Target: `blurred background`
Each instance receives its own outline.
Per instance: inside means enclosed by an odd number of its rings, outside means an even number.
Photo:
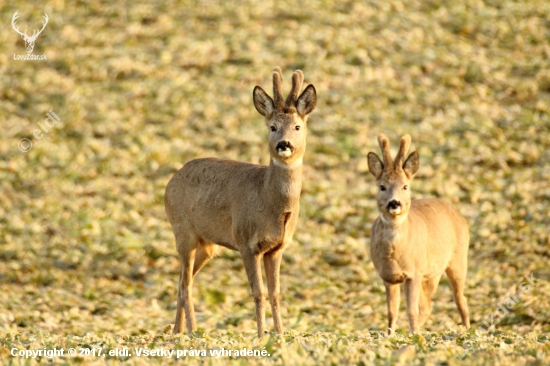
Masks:
[[[257,85],[271,92],[271,72],[276,65],[282,67],[284,94],[288,93],[292,70],[303,69],[306,83],[315,84],[319,104],[310,119],[299,225],[281,266],[283,318],[287,331],[357,333],[386,329],[385,290],[370,260],[369,236],[372,222],[378,215],[375,204],[376,183],[368,171],[366,156],[369,151],[379,152],[375,137],[384,132],[395,147],[400,136],[408,132],[421,158],[420,170],[412,185],[413,198],[439,197],[452,203],[470,222],[471,238],[466,292],[474,328],[532,272],[539,281],[497,326],[520,334],[550,331],[549,277],[550,179],[550,4],[546,1],[242,1],[125,2],[61,1],[0,2],[0,134],[0,332],[46,331],[60,335],[109,332],[131,335],[169,331],[175,315],[178,269],[174,238],[163,208],[164,189],[170,177],[190,159],[209,156],[268,164],[267,129],[252,103],[252,89]],[[193,290],[199,330],[255,333],[254,306],[239,254],[223,249],[197,276]],[[426,328],[436,332],[458,328],[459,318],[447,280],[443,279],[434,299],[434,312]],[[11,28],[11,18],[18,10],[20,30],[40,29],[44,12],[50,21],[37,39],[33,54],[48,56],[44,61],[15,60],[13,55],[26,55],[23,39]],[[39,139],[34,132],[52,110],[61,120]],[[28,152],[20,151],[20,140],[26,138],[33,144]],[[403,299],[399,327],[407,328]],[[273,327],[268,309],[268,328]]]

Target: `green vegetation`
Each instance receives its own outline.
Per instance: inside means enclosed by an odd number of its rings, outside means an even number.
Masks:
[[[25,358],[12,358],[9,350],[69,347],[205,349],[221,348],[261,350],[265,346],[271,357],[231,358],[234,364],[515,364],[550,364],[549,245],[550,241],[550,1],[376,1],[226,2],[198,1],[118,4],[109,1],[12,3],[0,5],[3,22],[0,38],[0,271],[0,362],[26,363]],[[175,315],[178,269],[174,239],[163,208],[164,187],[174,172],[190,159],[209,156],[266,164],[266,129],[251,100],[255,84],[270,91],[272,68],[282,66],[285,92],[289,90],[291,71],[300,67],[318,92],[318,106],[310,120],[300,224],[282,263],[283,320],[287,333],[256,340],[253,304],[240,256],[225,249],[201,271],[193,287],[199,332],[193,336],[168,334]],[[443,280],[435,296],[433,314],[422,334],[409,336],[403,302],[398,325],[404,329],[392,338],[385,337],[386,313],[384,288],[370,261],[368,234],[377,213],[374,196],[377,189],[367,168],[366,153],[378,150],[375,137],[383,131],[392,141],[409,132],[422,160],[412,188],[414,197],[441,197],[454,204],[469,221],[472,236],[467,291],[473,329],[469,333],[457,324],[459,318],[447,280]],[[47,56],[47,61],[15,61],[12,54],[26,54],[21,38],[10,27],[9,20],[18,9],[20,29],[39,27],[44,11],[51,20],[37,40],[33,54]],[[531,272],[538,281],[488,333],[474,333]],[[52,109],[62,120],[39,140],[32,133]],[[187,358],[186,363],[226,364],[230,358]],[[166,362],[157,357],[117,357],[134,364]],[[58,362],[102,363],[95,357],[54,359]],[[20,138],[32,139],[32,149],[25,154],[17,148]],[[454,355],[466,353],[464,362]]]

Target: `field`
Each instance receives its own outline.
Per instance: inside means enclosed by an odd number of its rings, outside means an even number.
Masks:
[[[175,357],[137,356],[134,348],[181,350],[185,364],[341,364],[542,365],[550,363],[550,116],[550,2],[541,0],[433,1],[270,1],[220,2],[207,0],[129,3],[57,1],[0,4],[3,22],[0,34],[0,256],[0,362],[18,364],[50,363],[46,356],[30,359],[11,355],[13,348],[35,350],[73,347],[83,354],[53,358],[56,363],[102,364],[123,361],[132,364],[158,364],[177,361]],[[271,72],[276,65],[282,67],[286,95],[292,71],[299,68],[317,89],[318,105],[310,118],[299,224],[292,245],[285,253],[281,270],[284,334],[255,338],[254,306],[240,255],[225,249],[198,274],[194,288],[198,333],[172,336],[177,291],[178,265],[174,239],[163,206],[164,189],[170,177],[190,159],[207,156],[268,164],[267,129],[252,103],[252,89],[258,84],[271,94]],[[434,298],[434,311],[424,331],[410,336],[403,298],[397,335],[387,338],[385,291],[370,259],[369,238],[372,222],[378,215],[375,202],[376,184],[366,165],[368,151],[379,152],[375,137],[384,132],[396,146],[399,137],[408,132],[420,157],[420,170],[412,184],[413,198],[439,197],[453,204],[469,221],[471,236],[466,293],[472,321],[471,331],[463,329],[445,276]],[[34,55],[47,55],[44,61],[15,60],[13,55],[26,55],[23,39],[10,27],[11,16],[19,10],[21,30],[39,28],[45,12],[50,21],[35,42]],[[201,357],[194,354],[219,349],[264,351],[270,355]],[[130,348],[132,355],[85,356],[87,351]],[[44,133],[40,126],[51,110],[61,121]],[[269,309],[267,327],[272,330]]]

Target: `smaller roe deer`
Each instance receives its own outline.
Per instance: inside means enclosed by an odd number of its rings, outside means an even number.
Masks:
[[[469,231],[467,222],[457,211],[444,201],[437,199],[420,199],[411,201],[409,185],[419,166],[419,154],[415,151],[404,161],[411,140],[409,135],[403,136],[395,161],[391,158],[388,139],[382,133],[378,138],[383,158],[383,163],[375,153],[369,151],[368,158],[369,170],[376,178],[379,189],[377,197],[377,204],[380,214],[373,224],[371,235],[371,256],[375,267],[385,286],[388,311],[388,333],[392,334],[395,329],[398,314],[400,294],[399,283],[404,282],[408,318],[411,332],[416,332],[426,321],[432,311],[431,296],[435,291],[444,270],[448,276],[453,290],[454,298],[462,319],[462,324],[468,329],[470,325],[467,303],[463,293],[467,269],[467,254],[469,243]]]

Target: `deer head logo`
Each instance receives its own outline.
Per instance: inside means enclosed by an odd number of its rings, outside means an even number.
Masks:
[[[12,16],[12,26],[17,33],[20,34],[25,43],[25,47],[28,54],[32,53],[34,48],[35,42],[39,34],[43,31],[47,24],[49,19],[46,13],[44,16],[45,22],[43,22],[43,26],[40,31],[34,30],[32,36],[28,36],[25,29],[24,33],[20,32],[18,26],[16,26],[16,20],[19,16],[18,15],[18,11]]]

